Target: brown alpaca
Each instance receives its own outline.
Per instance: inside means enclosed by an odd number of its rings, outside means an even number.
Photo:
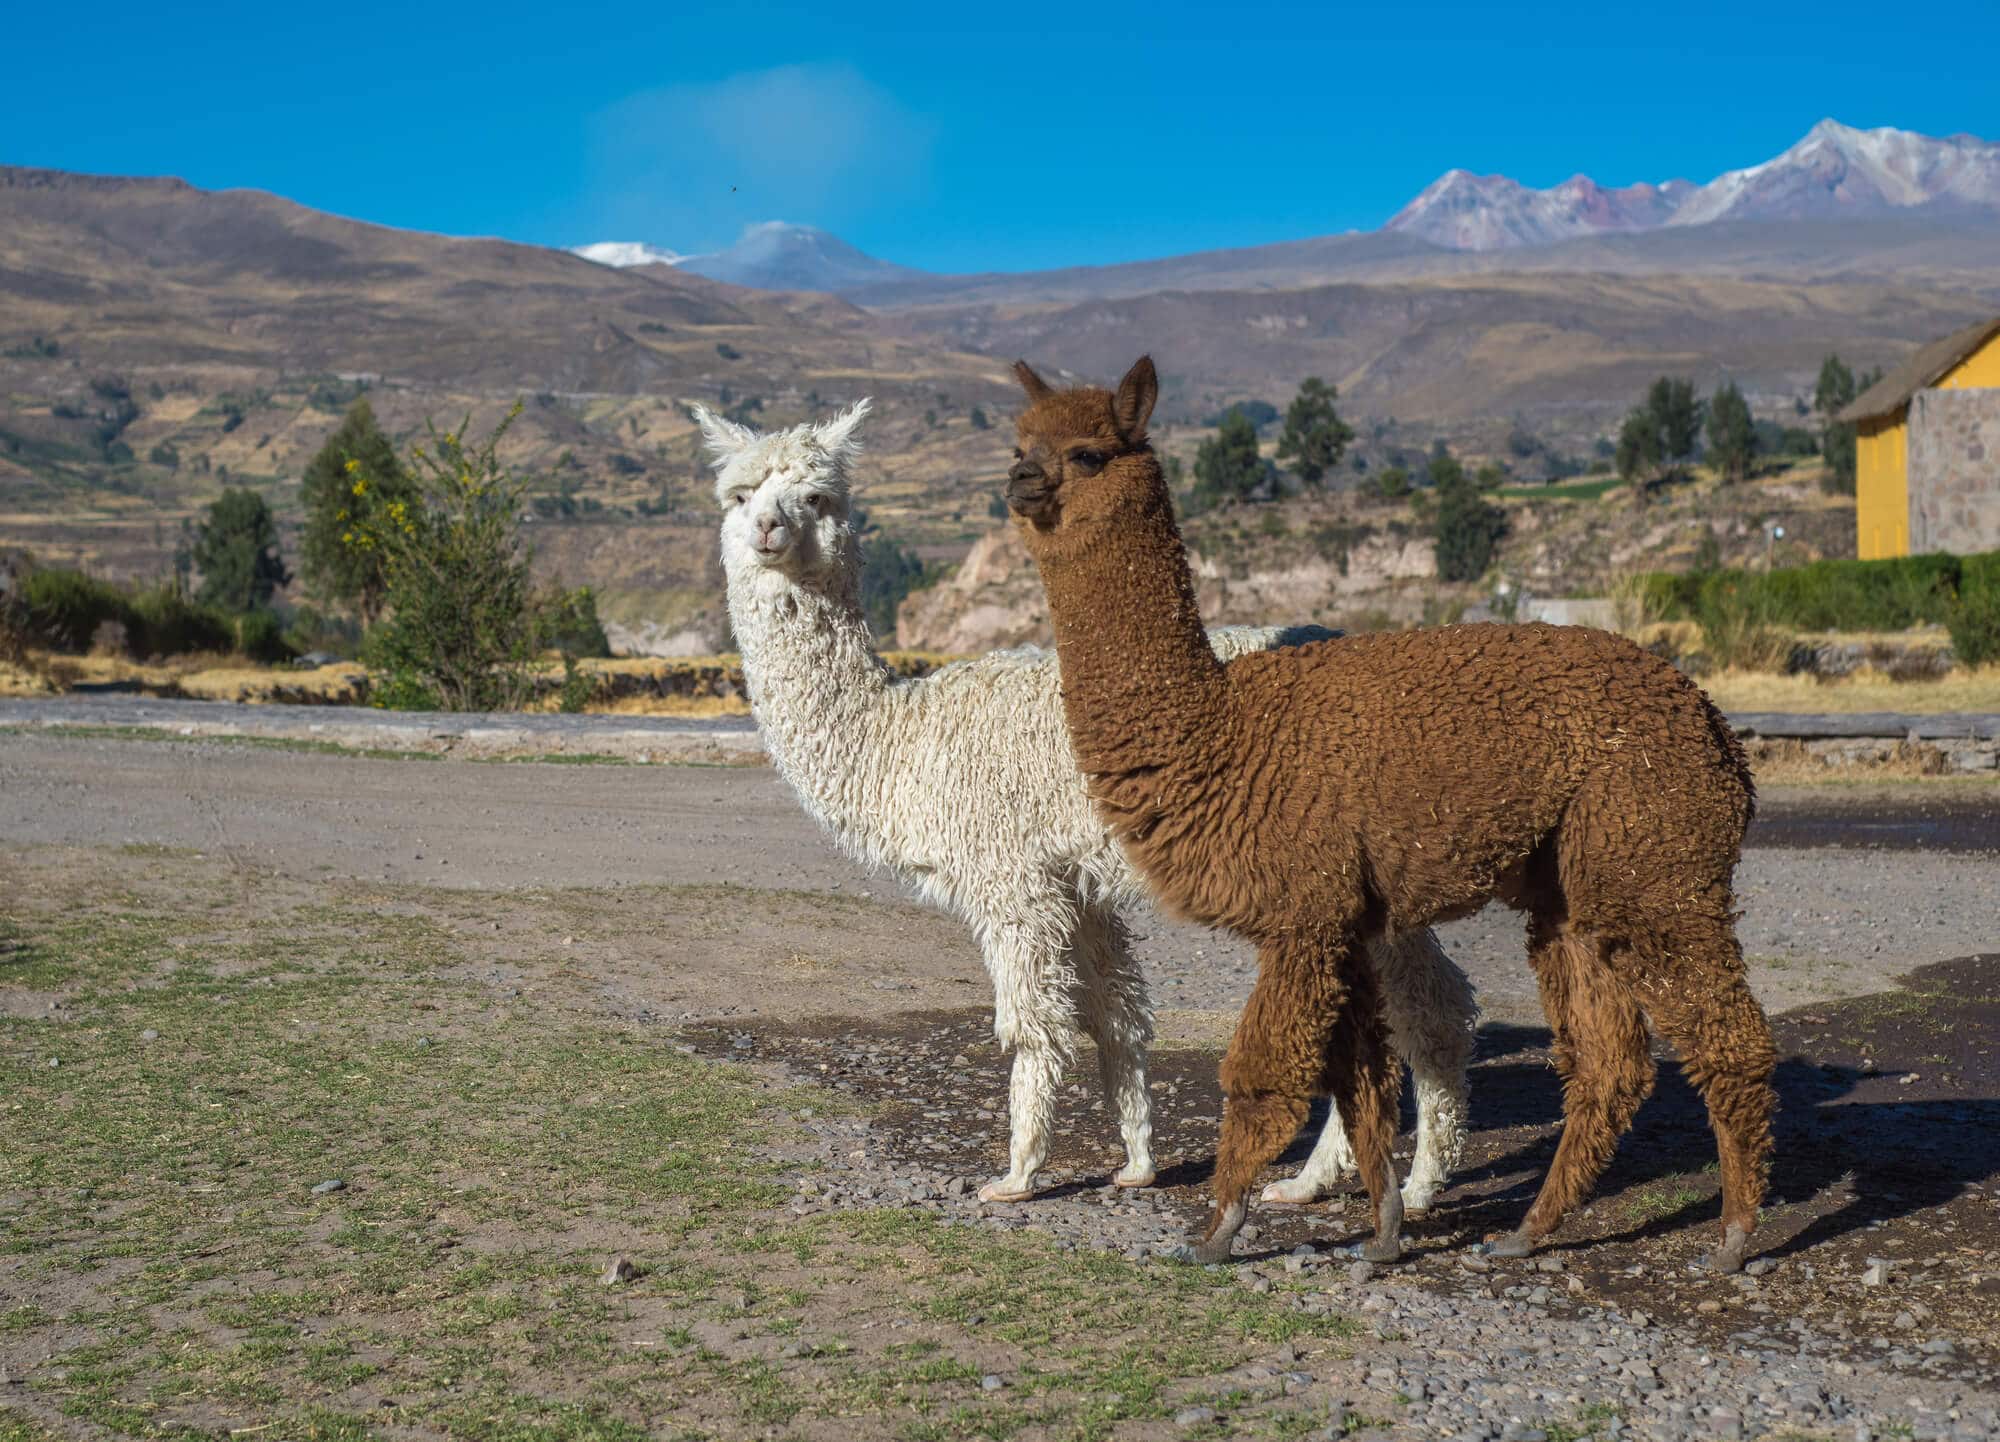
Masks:
[[[1654,1079],[1644,1018],[1673,1042],[1708,1108],[1721,1159],[1724,1239],[1714,1264],[1739,1269],[1765,1188],[1774,1055],[1767,1022],[1748,988],[1734,927],[1732,879],[1754,798],[1744,755],[1704,693],[1667,664],[1608,632],[1540,625],[1476,625],[1350,637],[1218,663],[1207,645],[1168,491],[1145,434],[1158,383],[1144,357],[1112,391],[1050,388],[1023,363],[1015,368],[1030,398],[1006,495],[1048,593],[1073,747],[1099,810],[1162,900],[1180,915],[1239,932],[1259,944],[1260,976],[1220,1070],[1226,1102],[1215,1177],[1215,1208],[1195,1256],[1220,1261],[1244,1218],[1246,1188],[1298,1131],[1315,1090],[1333,1092],[1376,1210],[1370,1257],[1398,1256],[1401,1215],[1388,1149],[1395,1089],[1360,940],[1465,915],[1496,899],[1529,913],[1529,946],[1564,1083],[1564,1128],[1550,1172],[1519,1230],[1495,1244],[1503,1255],[1523,1255],[1589,1192]]]

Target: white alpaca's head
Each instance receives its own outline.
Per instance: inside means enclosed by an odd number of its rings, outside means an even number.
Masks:
[[[723,561],[731,576],[769,574],[797,584],[815,584],[852,565],[856,547],[850,524],[850,466],[860,451],[856,430],[872,404],[865,398],[831,420],[765,434],[697,407],[694,412],[717,474],[717,497],[724,511],[721,528]]]

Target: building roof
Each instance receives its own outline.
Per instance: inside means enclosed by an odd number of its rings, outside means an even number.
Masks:
[[[1890,415],[1907,404],[1917,391],[1930,387],[2000,332],[2000,315],[1972,325],[1921,348],[1839,412],[1836,420],[1853,423]]]

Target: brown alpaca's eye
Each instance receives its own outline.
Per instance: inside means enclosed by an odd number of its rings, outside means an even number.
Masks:
[[[1093,474],[1102,468],[1106,459],[1105,455],[1099,451],[1085,450],[1072,453],[1069,458],[1070,462],[1086,474]]]

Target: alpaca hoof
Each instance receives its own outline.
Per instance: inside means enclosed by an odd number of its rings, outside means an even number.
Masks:
[[[1382,1237],[1378,1235],[1359,1245],[1359,1255],[1363,1260],[1373,1263],[1392,1263],[1400,1260],[1405,1252],[1401,1236]]]
[[[1419,1187],[1405,1186],[1401,1192],[1402,1204],[1406,1216],[1417,1216],[1428,1212],[1435,1199],[1435,1189],[1429,1186]]]
[[[1207,1232],[1201,1240],[1184,1249],[1187,1259],[1199,1264],[1207,1265],[1227,1262],[1230,1258],[1232,1240],[1245,1221],[1247,1209],[1239,1199],[1230,1205],[1216,1209],[1212,1214]]]
[[[1708,1265],[1712,1270],[1726,1274],[1740,1273],[1744,1265],[1749,1234],[1748,1230],[1739,1224],[1732,1224],[1726,1230],[1724,1244],[1708,1260]]]
[[[1131,1189],[1150,1187],[1156,1180],[1156,1170],[1150,1165],[1135,1169],[1134,1165],[1129,1164],[1113,1175],[1111,1180],[1116,1187]]]
[[[1535,1240],[1524,1231],[1518,1231],[1488,1239],[1486,1250],[1488,1255],[1504,1258],[1524,1258],[1532,1252]]]
[[[1226,1263],[1231,1259],[1233,1234],[1214,1237],[1182,1247],[1181,1254],[1190,1262],[1200,1265],[1208,1265]]]
[[[1324,1193],[1319,1186],[1300,1176],[1271,1183],[1260,1193],[1263,1202],[1290,1205],[1306,1205],[1320,1200]]]
[[[1032,1184],[1019,1182],[1010,1177],[1001,1177],[983,1184],[978,1191],[978,1199],[982,1202],[1014,1203],[1030,1199],[1033,1194]]]

